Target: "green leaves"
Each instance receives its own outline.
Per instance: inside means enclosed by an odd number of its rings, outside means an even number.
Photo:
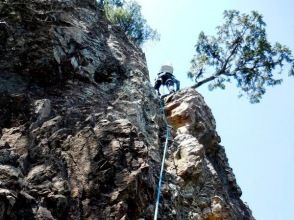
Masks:
[[[290,49],[279,43],[272,45],[267,39],[266,34],[265,23],[262,16],[258,12],[254,11],[249,14],[242,14],[236,10],[224,11],[224,24],[217,27],[217,36],[208,36],[201,32],[195,47],[195,54],[191,62],[191,67],[188,76],[195,79],[196,84],[192,87],[196,88],[206,83],[209,83],[209,89],[212,90],[216,88],[225,88],[225,84],[232,79],[236,82],[236,86],[240,88],[240,96],[247,95],[251,103],[259,102],[266,90],[265,86],[273,86],[281,84],[282,80],[277,75],[282,73],[285,63],[290,68],[289,75],[294,76],[294,60]]]
[[[136,44],[141,45],[145,42],[149,40],[158,40],[159,36],[157,32],[151,28],[143,17],[141,13],[141,6],[135,1],[128,1],[126,2],[118,0],[109,0],[104,2],[104,7],[105,13],[108,19],[114,24],[119,26]]]

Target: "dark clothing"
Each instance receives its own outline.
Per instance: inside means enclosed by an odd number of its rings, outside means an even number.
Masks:
[[[159,90],[159,89],[161,85],[168,86],[167,84],[170,84],[171,81],[173,84],[176,84],[176,90],[177,92],[180,88],[180,83],[174,76],[174,75],[168,72],[160,72],[162,73],[158,73],[158,76],[155,83],[154,87],[158,92],[160,95]]]

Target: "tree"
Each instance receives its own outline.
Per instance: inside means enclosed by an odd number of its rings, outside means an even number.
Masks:
[[[124,3],[124,0],[100,0],[99,3],[99,4],[103,6],[109,4],[107,5],[122,7]]]
[[[158,40],[159,36],[157,32],[151,28],[143,17],[141,11],[141,6],[135,1],[129,1],[113,0],[104,1],[104,9],[107,17],[113,24],[117,25],[137,44],[141,46],[143,43],[149,40]]]
[[[210,91],[216,88],[225,89],[225,83],[231,82],[231,80],[235,80],[240,91],[239,96],[247,95],[251,103],[258,103],[266,91],[266,86],[273,86],[281,84],[282,80],[279,74],[281,74],[285,65],[290,68],[289,75],[294,75],[294,61],[290,49],[278,43],[271,45],[266,36],[266,26],[262,16],[258,12],[254,11],[249,14],[242,14],[236,10],[224,11],[224,24],[217,27],[217,32],[216,36],[208,36],[201,32],[199,36],[198,41],[195,47],[196,53],[191,62],[191,68],[188,74],[190,78],[195,79],[195,84],[191,87],[196,88],[208,82]]]

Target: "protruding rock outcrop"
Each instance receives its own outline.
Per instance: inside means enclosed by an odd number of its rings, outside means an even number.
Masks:
[[[193,89],[187,89],[170,96],[165,99],[166,104],[165,109],[167,119],[169,123],[174,129],[174,139],[167,160],[167,179],[164,187],[166,196],[164,202],[165,213],[170,213],[170,218],[181,219],[254,219],[249,208],[240,200],[241,192],[231,168],[229,166],[224,147],[220,145],[220,138],[216,132],[215,121],[210,110],[204,101],[203,97]]]
[[[150,83],[144,55],[119,29],[110,25],[105,19],[95,1],[39,0],[26,1],[18,0],[7,0],[0,3],[0,129],[0,219],[8,220],[33,219],[152,219],[154,210],[155,196],[160,166],[165,126],[159,100]],[[166,112],[171,125],[176,128],[173,143],[170,148],[160,214],[160,219],[251,219],[249,210],[239,199],[241,192],[228,165],[224,150],[219,144],[219,139],[215,131],[215,124],[209,109],[200,95],[190,89],[169,97],[166,103]]]

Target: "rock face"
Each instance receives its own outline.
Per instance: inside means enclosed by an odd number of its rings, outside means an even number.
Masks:
[[[135,45],[117,28],[110,25],[104,18],[95,1],[39,0],[26,1],[18,0],[0,1],[0,163],[0,219],[18,220],[43,219],[153,219],[155,196],[160,166],[165,130],[165,124],[160,102],[150,84],[144,56],[141,50]],[[173,138],[166,163],[167,168],[160,212],[160,219],[253,219],[249,210],[240,199],[241,192],[228,165],[224,150],[215,131],[215,123],[210,111],[199,94],[188,89],[168,98],[165,109],[169,120],[174,129]]]
[[[170,213],[169,217],[176,219],[207,219],[211,220],[218,219],[254,219],[249,208],[241,201],[240,197],[242,193],[237,183],[231,168],[229,166],[224,147],[220,145],[220,138],[216,132],[215,121],[210,110],[204,101],[203,97],[193,89],[187,89],[166,98],[165,111],[168,123],[173,127],[173,134],[174,138],[170,148],[167,160],[167,173],[166,182],[164,188],[165,197],[163,206],[166,213]]]

